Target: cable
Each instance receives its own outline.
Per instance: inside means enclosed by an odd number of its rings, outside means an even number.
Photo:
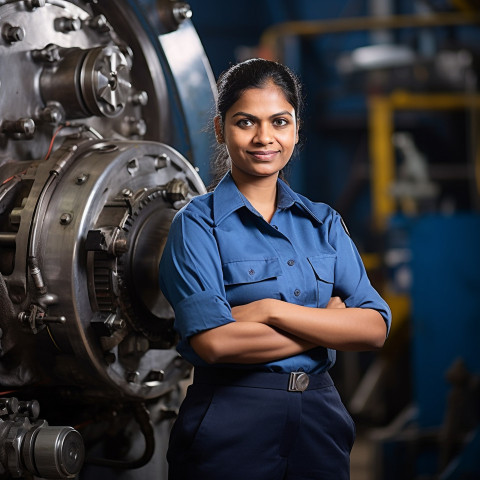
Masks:
[[[125,461],[92,457],[93,458],[87,458],[85,462],[86,463],[102,467],[118,468],[125,469],[134,469],[139,468],[147,464],[153,456],[155,448],[155,442],[153,426],[150,417],[149,412],[144,403],[134,405],[134,415],[136,420],[145,439],[145,449],[143,455],[138,459],[130,461]]]
[[[44,159],[45,162],[49,157],[51,153],[53,148],[54,142],[59,132],[64,128],[70,126],[70,122],[66,122],[63,124],[59,125],[59,126],[55,131],[51,139],[49,147]]]

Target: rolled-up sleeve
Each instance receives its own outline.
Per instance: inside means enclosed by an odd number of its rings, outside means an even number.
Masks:
[[[188,338],[205,330],[220,326],[230,321],[231,313],[230,307],[226,301],[218,295],[218,293],[212,290],[206,290],[191,295],[178,303],[175,309],[176,314],[175,325],[177,330],[181,333],[184,338]]]
[[[387,327],[387,336],[390,329],[391,323],[391,312],[387,304],[371,284],[359,253],[355,245],[347,232],[340,215],[334,212],[329,234],[329,242],[334,247],[337,252],[337,259],[335,269],[335,289],[334,294],[340,296],[347,307],[368,308],[374,309],[380,313],[384,319]]]
[[[225,294],[220,257],[214,235],[208,218],[196,211],[190,212],[185,209],[179,212],[172,223],[167,241],[161,258],[159,273],[160,287],[163,293],[175,311],[175,329],[179,333],[181,342],[180,349],[184,350],[185,344],[191,336],[206,330],[220,326],[234,321],[231,314],[231,309],[225,298]]]

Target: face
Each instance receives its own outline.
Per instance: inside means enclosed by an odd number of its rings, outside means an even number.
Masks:
[[[298,128],[296,120],[294,107],[287,101],[283,91],[272,83],[268,83],[265,87],[248,89],[226,113],[223,129],[219,118],[216,118],[215,125],[218,140],[225,143],[232,161],[232,174],[235,179],[247,181],[257,179],[261,177],[277,177],[280,170],[285,167],[291,156],[298,139]]]

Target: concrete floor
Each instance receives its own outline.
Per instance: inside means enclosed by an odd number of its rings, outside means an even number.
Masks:
[[[372,480],[374,474],[373,470],[374,460],[374,452],[372,443],[365,437],[357,434],[357,437],[352,450],[350,459],[351,467],[351,480]]]

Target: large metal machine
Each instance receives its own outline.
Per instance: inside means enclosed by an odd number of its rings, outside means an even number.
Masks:
[[[211,138],[198,134],[208,120],[214,96],[213,77],[190,19],[191,12],[187,4],[169,1],[147,2],[104,0],[2,0],[0,8],[0,478],[160,478],[165,474],[164,456],[168,425],[181,399],[180,383],[189,375],[189,367],[176,353],[172,311],[157,287],[158,264],[172,217],[192,196],[206,191],[198,170],[202,169]]]

